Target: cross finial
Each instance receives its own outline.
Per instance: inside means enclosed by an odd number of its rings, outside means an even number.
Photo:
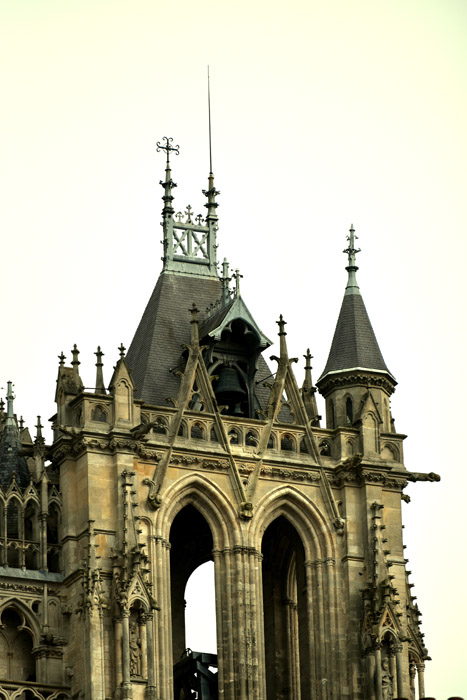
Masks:
[[[125,352],[126,348],[124,347],[123,343],[121,343],[118,349],[120,354],[120,358],[123,359],[125,356]]]
[[[161,150],[166,151],[167,155],[167,165],[169,162],[170,152],[174,152],[177,155],[179,155],[179,145],[175,146],[171,145],[173,138],[164,136],[162,140],[165,140],[165,145],[158,141],[156,145],[157,147],[157,152],[160,152]]]
[[[59,366],[63,366],[65,361],[66,357],[62,351],[60,355],[58,356],[59,362]]]
[[[355,235],[355,231],[352,223],[349,232],[349,236],[346,237],[349,242],[349,246],[343,252],[348,255],[348,263],[349,267],[355,267],[356,263],[356,254],[360,252],[360,249],[355,249],[355,239],[359,239]]]
[[[101,347],[99,346],[98,345],[97,350],[94,354],[95,354],[97,359],[96,366],[104,364],[102,362],[102,358],[104,355],[105,354],[101,351]]]
[[[348,255],[348,265],[346,269],[349,275],[346,290],[346,295],[351,294],[359,294],[358,284],[356,278],[356,272],[358,268],[356,264],[356,254],[361,250],[355,248],[355,239],[358,237],[354,235],[355,231],[352,223],[347,238],[349,245],[343,252]]]

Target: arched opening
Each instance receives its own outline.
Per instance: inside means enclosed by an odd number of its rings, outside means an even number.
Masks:
[[[346,401],[346,424],[348,425],[352,425],[353,423],[353,403],[351,398],[347,396]]]
[[[192,585],[188,590],[187,585],[194,572],[194,584],[207,563],[212,561],[213,538],[210,527],[201,513],[193,505],[187,505],[175,517],[171,527],[170,536],[171,609],[172,617],[172,633],[174,672],[174,699],[179,700],[191,697],[211,697],[211,695],[200,695],[199,684],[204,682],[213,693],[217,693],[217,675],[211,668],[217,665],[217,658],[212,649],[212,638],[209,643],[209,649],[194,648],[195,644],[208,642],[200,628],[206,627],[204,620],[212,615],[212,608],[215,604],[215,596],[211,585],[211,593],[205,585],[202,591],[195,585],[194,601]],[[187,615],[193,608],[197,610],[198,618],[187,623]],[[213,565],[210,564],[211,580],[213,582]],[[202,652],[198,656],[191,652]],[[193,632],[193,625],[199,629]],[[186,595],[190,595],[189,602]],[[193,691],[199,695],[192,695]]]
[[[310,680],[308,610],[306,595],[305,555],[302,542],[296,530],[285,517],[279,516],[265,531],[262,544],[263,564],[262,563],[266,679],[266,700],[275,700],[280,697],[292,700],[305,700],[309,697]]]
[[[0,677],[17,681],[36,681],[35,662],[32,652],[33,646],[33,641],[30,634],[25,628],[26,622],[22,614],[12,607],[8,607],[2,611],[1,616],[0,639]]]
[[[215,607],[214,562],[208,561],[198,567],[190,576],[185,589],[185,613],[186,647],[196,651],[200,651],[217,654]]]

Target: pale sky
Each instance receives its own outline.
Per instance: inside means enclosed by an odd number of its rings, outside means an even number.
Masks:
[[[407,553],[431,660],[426,666],[427,696],[467,695],[465,580],[464,505],[467,488],[464,440],[466,422],[465,317],[467,110],[467,3],[463,0],[372,0],[191,2],[0,0],[2,123],[0,134],[0,222],[3,239],[3,342],[0,349],[1,385],[15,382],[16,409],[31,427],[40,413],[45,423],[52,413],[59,352],[78,344],[85,386],[94,386],[95,347],[103,347],[105,379],[108,383],[121,341],[128,347],[161,268],[160,218],[164,160],[154,145],[167,134],[181,147],[173,162],[176,211],[190,205],[202,212],[208,169],[206,67],[210,63],[213,130],[213,162],[219,196],[219,260],[225,256],[243,274],[242,295],[264,333],[275,338],[279,313],[287,320],[289,354],[300,357],[296,376],[303,381],[303,355],[310,346],[316,381],[325,365],[346,282],[344,247],[350,223],[354,224],[360,248],[358,281],[386,363],[399,382],[392,404],[397,430],[407,434],[404,459],[409,470],[441,473],[441,483],[418,483],[407,489],[413,502],[403,505]]]

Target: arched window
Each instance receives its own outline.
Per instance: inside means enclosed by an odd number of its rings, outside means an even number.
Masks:
[[[294,441],[291,435],[287,434],[284,434],[281,438],[281,450],[284,451],[293,451],[294,449]]]
[[[347,396],[346,401],[346,424],[348,425],[352,425],[353,423],[353,403],[351,398]]]
[[[199,423],[194,423],[191,428],[191,432],[190,435],[192,439],[198,439],[202,440],[205,439],[203,426]]]
[[[297,531],[284,516],[279,516],[265,531],[262,544],[263,561],[262,565],[266,678],[266,698],[286,697],[291,700],[297,700],[309,697],[310,679],[309,655],[310,633],[308,626],[309,615],[306,594],[305,555],[303,545]]]
[[[91,416],[91,420],[99,422],[107,422],[107,415],[102,406],[98,405],[93,408]]]
[[[231,428],[233,429],[230,429],[228,434],[229,440],[231,444],[236,445],[240,444],[240,437],[238,432],[235,428]]]
[[[23,614],[13,607],[7,607],[1,612],[0,641],[0,677],[16,681],[36,681],[35,662],[32,654],[33,642],[31,635],[27,628],[27,623]]]

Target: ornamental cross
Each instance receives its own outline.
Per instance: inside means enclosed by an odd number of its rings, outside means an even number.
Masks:
[[[158,141],[156,145],[157,147],[157,152],[160,152],[162,150],[166,151],[167,155],[167,164],[169,161],[169,155],[171,151],[178,155],[179,153],[179,145],[175,146],[172,146],[171,143],[173,140],[173,138],[169,138],[164,136],[163,139],[166,142],[165,145],[162,144]]]

